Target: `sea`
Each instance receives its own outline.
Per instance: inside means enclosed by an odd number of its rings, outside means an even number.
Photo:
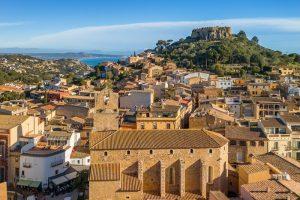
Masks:
[[[117,62],[117,61],[122,59],[125,57],[119,56],[109,56],[105,57],[99,57],[87,58],[83,58],[79,60],[84,63],[93,67],[94,67],[100,63],[109,61],[113,62]]]

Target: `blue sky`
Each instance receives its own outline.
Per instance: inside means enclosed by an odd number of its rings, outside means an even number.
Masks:
[[[288,53],[295,52],[300,53],[300,0],[294,0],[204,0],[153,0],[149,1],[139,0],[112,0],[106,1],[92,0],[0,0],[0,47],[44,48],[55,49],[84,50],[139,50],[153,47],[158,39],[177,39],[188,36],[193,28],[204,26],[219,25],[228,25],[233,27],[234,33],[242,29],[246,31],[249,37],[258,35],[261,45]]]

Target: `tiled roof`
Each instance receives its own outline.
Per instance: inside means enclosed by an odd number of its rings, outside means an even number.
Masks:
[[[255,183],[247,184],[240,186],[243,188],[248,192],[249,192],[252,198],[256,200],[278,199],[288,199],[293,200],[300,199],[298,198],[300,197],[293,193],[287,188],[276,180],[267,180],[258,182]]]
[[[256,157],[259,160],[264,163],[269,163],[280,170],[281,172],[285,172],[289,174],[294,181],[300,182],[300,163],[299,163],[296,161],[293,162],[293,161],[282,157],[274,153],[268,153],[266,154],[260,155]]]
[[[281,128],[286,126],[281,122],[281,120],[277,118],[276,118],[267,118],[269,119],[261,120],[262,125],[265,127],[272,127]]]
[[[90,170],[90,175],[89,180],[92,181],[115,181],[120,180],[120,164],[118,163],[105,163],[101,164],[92,164]]]
[[[225,129],[225,137],[229,139],[243,140],[252,141],[266,140],[266,138],[264,135],[264,134],[259,131],[252,131],[249,127],[231,126],[227,126]]]
[[[0,129],[10,129],[21,124],[30,117],[28,116],[24,116],[8,115],[0,115]]]
[[[286,115],[281,115],[281,118],[288,123],[300,123],[300,116],[298,115],[293,115],[290,114]]]
[[[182,197],[178,195],[169,193],[166,193],[165,197],[163,198],[158,194],[156,194],[144,193],[143,198],[145,200],[175,200],[201,200],[206,199],[200,196],[202,195],[186,192],[185,191],[185,196]]]
[[[98,142],[94,141],[92,145],[91,144],[91,149],[98,150],[126,149],[178,149],[201,148],[218,148],[223,146],[229,141],[224,137],[217,133],[203,129],[202,130],[182,129],[180,130],[122,130],[116,131],[112,134],[108,133],[105,138],[105,136],[100,136],[104,133],[95,132],[92,134],[100,134]]]
[[[258,163],[253,164],[241,165],[238,167],[239,171],[240,169],[244,171],[248,174],[255,173],[263,171],[268,171],[269,169],[269,167],[267,165]]]
[[[137,177],[136,177],[125,174],[122,174],[121,177],[121,191],[140,191],[142,189],[142,185],[140,179],[139,181]]]

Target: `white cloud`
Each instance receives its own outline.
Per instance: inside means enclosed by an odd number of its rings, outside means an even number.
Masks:
[[[18,26],[26,24],[26,22],[0,22],[0,28],[3,27]]]
[[[187,36],[193,28],[207,26],[231,26],[235,30],[246,29],[253,29],[257,30],[294,33],[300,33],[300,18],[244,18],[242,19],[227,19],[215,20],[193,21],[161,22],[137,23],[117,25],[99,26],[93,26],[77,28],[63,31],[51,34],[42,35],[34,37],[18,46],[27,47],[54,48],[77,49],[138,49],[152,47],[158,39],[176,39]]]

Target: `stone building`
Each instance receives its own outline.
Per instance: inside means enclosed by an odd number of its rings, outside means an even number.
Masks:
[[[207,198],[210,190],[219,190],[225,194],[227,190],[228,140],[219,134],[204,129],[200,130],[187,130],[146,130],[95,132],[92,135],[90,147],[91,153],[91,167],[89,187],[89,196],[90,200],[105,199],[200,199]]]
[[[96,131],[111,130],[118,130],[119,126],[119,117],[118,108],[119,102],[118,104],[119,97],[118,93],[114,93],[111,89],[105,89],[95,94],[95,112],[93,116],[94,120],[94,128]]]
[[[247,162],[250,155],[260,155],[264,154],[268,152],[268,141],[266,137],[261,131],[257,130],[253,130],[249,127],[231,126],[227,126],[225,129],[225,137],[230,140],[229,147],[229,163],[234,164],[239,164]]]

